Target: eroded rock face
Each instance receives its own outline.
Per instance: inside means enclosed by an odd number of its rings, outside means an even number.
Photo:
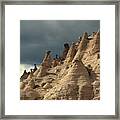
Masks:
[[[39,71],[37,75],[37,77],[42,77],[46,75],[47,75],[47,70],[51,67],[52,63],[52,59],[51,54],[50,56],[51,51],[47,51],[44,58],[42,63],[39,69]]]
[[[69,49],[69,45],[70,44],[66,43],[64,45],[64,50],[62,55],[61,58],[62,61],[65,60],[67,54]]]
[[[21,88],[20,95],[22,100],[34,100],[38,98],[39,98],[39,94],[35,89],[34,91],[35,86],[34,79],[33,81],[32,79],[28,81],[28,84],[24,85],[21,86]]]
[[[27,70],[24,70],[24,72],[20,79],[22,82],[24,79],[28,79],[27,78],[29,75],[30,74],[25,71]]]
[[[99,100],[100,98],[100,81],[95,81],[92,83],[93,87],[94,97],[93,99]]]
[[[72,62],[73,59],[77,51],[75,47],[75,43],[72,43],[72,44],[67,54],[65,61],[67,63]]]
[[[59,65],[59,60],[57,59],[53,59],[52,63],[52,67],[57,67],[55,66]]]
[[[84,54],[86,49],[87,49],[87,46],[89,42],[87,33],[85,32],[83,35],[78,47],[78,50],[73,60],[73,62],[76,60],[81,60]]]
[[[74,61],[72,68],[70,68],[67,75],[66,75],[60,80],[58,85],[57,85],[48,92],[44,97],[44,99],[68,99],[66,100],[71,99],[75,99],[75,100],[79,99],[83,100],[84,99],[92,99],[93,97],[93,91],[92,86],[90,82],[88,73],[85,67],[81,61],[75,60],[77,61]],[[84,93],[86,92],[87,94]],[[81,83],[83,84],[80,84]]]
[[[43,60],[43,61],[38,68],[36,67],[30,72],[27,78],[23,79],[20,83],[20,85],[21,99],[30,100],[82,100],[100,100],[100,33],[99,31],[97,32],[93,32],[93,34],[88,36],[89,35],[85,32],[82,37],[78,37],[80,38],[70,46],[66,43],[65,45],[64,43],[64,49],[63,53],[61,57],[56,56],[56,58],[52,59],[51,55],[51,51],[47,51]]]

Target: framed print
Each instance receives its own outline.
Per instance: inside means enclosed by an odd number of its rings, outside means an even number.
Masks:
[[[119,3],[117,0],[103,1],[83,1],[79,0],[80,1],[8,1],[2,1],[1,4],[1,44],[1,96],[1,118],[4,119],[75,119],[119,119],[119,7]]]

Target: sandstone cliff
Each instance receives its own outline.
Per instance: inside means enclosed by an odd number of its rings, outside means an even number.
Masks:
[[[44,58],[42,63],[36,69],[36,67],[28,73],[25,70],[21,77],[20,86],[20,98],[23,100],[99,100],[100,98],[100,33],[99,31],[97,32],[93,32],[93,34],[89,36],[86,32],[76,41],[71,44],[69,48],[69,43],[65,43],[63,53],[60,57],[52,58],[51,53],[51,51],[47,51]]]

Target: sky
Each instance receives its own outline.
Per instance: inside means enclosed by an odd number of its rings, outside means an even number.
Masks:
[[[56,54],[60,55],[62,52],[64,47],[64,43],[68,43],[70,44],[75,41],[77,41],[79,36],[82,36],[83,32],[87,32],[89,35],[93,33],[92,32],[98,31],[100,28],[100,21],[98,20],[21,20],[20,23],[20,63],[23,64],[27,64],[31,65],[36,64],[40,64],[42,61],[44,57],[46,50],[50,50],[53,57],[55,57]]]

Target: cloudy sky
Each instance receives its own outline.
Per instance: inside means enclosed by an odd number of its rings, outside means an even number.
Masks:
[[[51,20],[48,21],[44,20],[45,21],[37,20],[21,20],[20,23],[20,63],[23,64],[40,64],[44,56],[46,50],[51,50],[53,57],[57,54],[60,55],[60,54],[63,50],[63,45],[64,43],[68,43],[71,44],[72,42],[77,40],[79,36],[81,36],[83,32],[88,32],[88,34],[90,34],[95,31],[99,31],[98,30],[100,27],[100,21],[96,20],[80,20],[76,21],[70,20],[59,21]]]

